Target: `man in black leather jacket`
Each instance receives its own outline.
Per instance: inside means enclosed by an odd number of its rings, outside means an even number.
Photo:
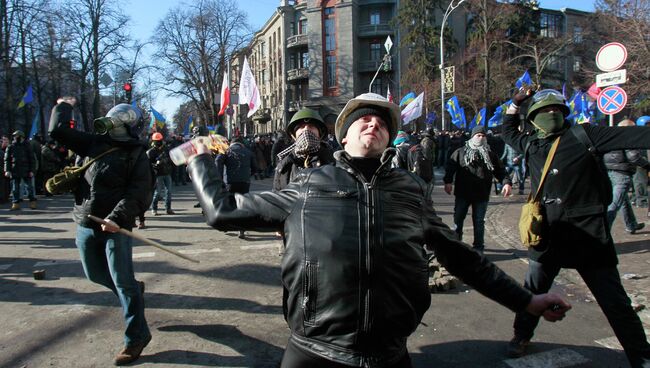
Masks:
[[[204,145],[188,165],[193,185],[209,225],[221,231],[231,230],[284,231],[286,248],[282,263],[282,280],[285,291],[286,320],[292,332],[280,367],[410,367],[411,363],[406,347],[407,338],[416,328],[430,303],[428,284],[428,264],[422,244],[428,244],[434,248],[440,262],[470,285],[494,300],[515,311],[525,310],[552,320],[561,319],[570,306],[555,295],[534,296],[466,244],[455,240],[455,234],[436,216],[431,200],[432,187],[414,174],[402,169],[391,169],[390,165],[395,149],[386,147],[395,137],[400,118],[399,107],[379,95],[368,92],[349,101],[337,119],[335,133],[344,150],[335,153],[336,164],[303,170],[286,188],[278,192],[232,194],[223,190],[221,181]],[[552,311],[547,308],[556,303],[560,310]]]
[[[86,169],[74,194],[75,200],[73,215],[76,225],[76,245],[79,250],[83,268],[88,279],[106,287],[115,293],[121,303],[126,326],[124,341],[125,347],[115,357],[115,365],[124,365],[138,359],[142,351],[152,338],[144,313],[144,283],[135,280],[132,259],[132,238],[118,232],[120,227],[130,230],[133,226],[135,216],[145,211],[151,203],[152,178],[145,147],[138,141],[134,127],[139,119],[139,112],[129,104],[119,104],[109,111],[105,117],[96,120],[95,130],[102,129],[105,134],[95,134],[79,131],[72,128],[74,97],[62,97],[53,109],[49,129],[51,137],[70,149],[87,161],[113,148],[118,149],[101,157]],[[89,219],[88,214],[104,219],[108,225],[100,225]]]

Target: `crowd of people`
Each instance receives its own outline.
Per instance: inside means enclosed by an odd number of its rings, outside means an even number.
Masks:
[[[538,93],[522,87],[513,97],[499,135],[479,125],[470,131],[438,131],[430,128],[418,133],[402,131],[399,107],[378,94],[366,93],[352,99],[344,106],[331,132],[318,112],[307,107],[295,113],[284,131],[251,137],[234,136],[226,149],[216,152],[198,142],[186,165],[173,165],[169,152],[185,142],[183,137],[156,132],[141,139],[142,115],[131,105],[119,104],[95,122],[96,134],[71,129],[75,97],[61,97],[53,109],[48,132],[51,140],[43,144],[38,137],[28,141],[20,130],[3,139],[4,169],[3,196],[11,183],[12,210],[19,210],[23,196],[36,208],[36,194],[44,192],[43,182],[67,164],[87,162],[97,156],[74,193],[75,240],[87,279],[113,290],[122,306],[125,324],[124,347],[115,358],[116,366],[135,362],[152,338],[144,313],[144,283],[135,279],[131,254],[132,240],[118,230],[145,227],[145,212],[158,217],[158,201],[164,200],[165,214],[173,216],[173,187],[191,183],[208,225],[222,231],[237,231],[243,239],[246,231],[276,232],[285,246],[282,263],[283,311],[291,332],[281,367],[345,367],[349,366],[412,367],[405,343],[430,305],[427,252],[433,252],[443,266],[473,288],[515,312],[513,337],[507,347],[510,357],[524,356],[540,317],[557,322],[572,307],[559,296],[548,292],[561,268],[575,268],[594,295],[624,349],[632,367],[650,367],[650,346],[620,280],[610,226],[621,209],[628,232],[634,233],[644,226],[631,215],[628,195],[637,169],[650,170],[644,150],[650,148],[650,131],[627,120],[618,125],[626,128],[583,125],[572,126],[566,119],[568,112],[563,96],[549,89]],[[529,268],[522,287],[484,256],[484,219],[492,189],[509,197],[514,182],[520,195],[539,192],[545,217],[543,243],[529,249]],[[450,229],[437,215],[432,200],[436,168],[444,171],[442,190],[455,197],[453,223]],[[474,228],[473,245],[463,243],[463,223],[471,207]],[[250,181],[273,177],[273,190],[250,193]],[[103,219],[100,225],[88,219],[90,214]],[[648,200],[637,191],[635,204]],[[527,104],[525,118],[518,110]],[[549,170],[542,169],[550,156]]]

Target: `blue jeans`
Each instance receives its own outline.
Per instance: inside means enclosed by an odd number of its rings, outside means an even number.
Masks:
[[[616,217],[619,210],[621,210],[626,229],[631,230],[635,230],[638,224],[634,214],[631,202],[628,196],[628,191],[632,184],[632,179],[631,175],[611,170],[608,173],[613,189],[613,198],[607,209],[607,218],[609,226],[611,227]]]
[[[506,165],[505,169],[508,174],[509,175],[510,175],[514,172],[517,178],[518,184],[519,194],[523,194],[524,192],[524,187],[525,179],[524,172],[523,168],[521,164],[514,164],[512,165]]]
[[[472,217],[474,238],[473,245],[476,250],[484,250],[484,233],[485,217],[487,209],[488,201],[470,201],[457,195],[455,198],[454,216],[455,232],[457,233],[459,240],[462,240],[463,228],[463,224],[468,212],[470,205],[472,208]]]
[[[163,193],[165,197],[165,207],[167,210],[171,210],[172,192],[172,182],[171,175],[165,175],[156,177],[156,188],[153,195],[153,200],[151,206],[153,210],[158,210],[158,201],[162,199]]]
[[[79,249],[82,265],[87,278],[91,281],[107,287],[118,296],[122,308],[126,326],[124,342],[127,347],[141,342],[151,337],[144,313],[144,299],[139,285],[134,276],[132,257],[132,238],[119,233],[110,233],[85,227],[78,225],[76,235],[76,245]]]
[[[36,197],[34,195],[33,183],[32,178],[26,177],[23,178],[15,177],[11,179],[12,197],[12,203],[17,203],[21,202],[22,198],[21,193],[21,180],[26,188],[28,197],[30,201],[35,201]]]
[[[616,267],[605,267],[601,268],[594,268],[576,269],[594,296],[609,322],[624,350],[630,363],[633,368],[650,368],[650,344],[648,344],[642,324],[638,316],[631,306],[631,302],[620,281],[620,276]],[[529,259],[529,266],[525,279],[524,286],[534,294],[542,294],[548,292],[552,285],[554,279],[560,271],[560,267],[540,263]],[[540,318],[524,311],[516,314],[514,325],[514,332],[515,336],[526,339],[531,339]]]

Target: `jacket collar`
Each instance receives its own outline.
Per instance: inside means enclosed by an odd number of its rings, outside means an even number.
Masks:
[[[359,175],[360,171],[351,164],[352,156],[344,150],[340,150],[335,152],[334,153],[334,158],[339,166],[354,174]],[[390,165],[392,158],[396,155],[397,151],[394,147],[388,147],[382,154],[380,158],[380,166],[375,175],[382,174],[390,170]]]

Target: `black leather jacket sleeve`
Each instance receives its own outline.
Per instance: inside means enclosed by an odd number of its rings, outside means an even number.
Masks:
[[[487,297],[514,311],[522,311],[531,302],[532,294],[499,268],[466,244],[457,240],[454,232],[441,221],[432,208],[424,220],[425,235],[426,243],[433,248],[440,263],[446,267],[448,271]]]
[[[223,231],[235,230],[276,231],[281,229],[284,221],[289,214],[298,195],[298,190],[292,187],[299,184],[291,184],[281,192],[265,192],[257,194],[249,193],[245,194],[229,193],[223,189],[223,180],[219,175],[216,167],[207,154],[197,156],[189,162],[188,169],[193,185],[205,214],[207,223],[214,228]]]

